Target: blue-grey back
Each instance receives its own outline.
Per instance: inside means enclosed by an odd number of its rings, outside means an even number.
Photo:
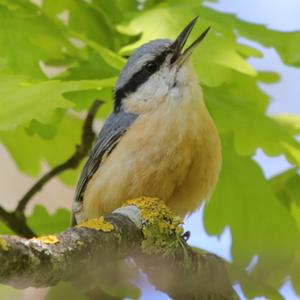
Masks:
[[[100,167],[103,157],[109,155],[117,145],[120,138],[128,129],[137,117],[137,115],[121,111],[117,113],[111,113],[100,132],[94,145],[92,149],[89,157],[82,171],[79,179],[77,185],[75,194],[74,201],[79,202],[83,200],[83,196],[88,182],[98,169]]]

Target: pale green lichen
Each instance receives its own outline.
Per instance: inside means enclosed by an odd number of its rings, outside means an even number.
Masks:
[[[82,241],[78,240],[76,240],[76,244],[79,246],[83,245],[84,243]]]
[[[78,227],[92,228],[98,230],[98,231],[109,232],[113,230],[114,229],[114,225],[109,222],[105,221],[103,217],[98,218],[92,219],[82,222],[84,223],[79,224]]]
[[[2,238],[0,238],[0,249],[2,249],[4,251],[8,251],[9,249],[8,244],[6,240]]]
[[[183,232],[182,221],[180,217],[179,217],[167,207],[163,201],[157,198],[143,197],[126,201],[124,206],[133,205],[139,208],[141,212],[141,216],[143,220],[143,224],[142,229],[144,237],[144,241],[142,243],[142,250],[149,254],[159,254],[170,255],[182,242],[181,236]]]

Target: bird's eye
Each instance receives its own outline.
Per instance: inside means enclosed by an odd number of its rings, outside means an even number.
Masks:
[[[151,72],[151,73],[156,71],[157,67],[157,66],[154,62],[150,62],[146,64],[145,67],[147,70],[147,71]]]

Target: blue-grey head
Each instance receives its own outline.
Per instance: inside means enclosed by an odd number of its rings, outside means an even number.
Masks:
[[[157,92],[157,90],[167,90],[177,84],[179,71],[185,64],[195,48],[199,45],[206,35],[210,28],[208,28],[187,48],[183,51],[184,46],[198,18],[196,16],[184,29],[179,35],[175,41],[167,39],[159,39],[151,41],[138,48],[128,60],[118,79],[115,90],[115,104],[114,111],[117,112],[123,109],[123,101],[128,97],[134,97],[140,100],[147,101],[151,101],[151,94]]]

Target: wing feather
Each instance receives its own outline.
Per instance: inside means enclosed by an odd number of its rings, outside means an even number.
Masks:
[[[137,117],[137,115],[121,111],[116,113],[114,112],[109,116],[100,132],[94,145],[92,149],[88,159],[80,175],[77,185],[75,195],[73,202],[73,215],[72,222],[74,226],[76,223],[76,219],[75,221],[76,214],[81,212],[82,206],[83,197],[87,184],[92,177],[101,165],[103,159],[109,155],[117,145],[120,139],[123,135],[128,129]]]

